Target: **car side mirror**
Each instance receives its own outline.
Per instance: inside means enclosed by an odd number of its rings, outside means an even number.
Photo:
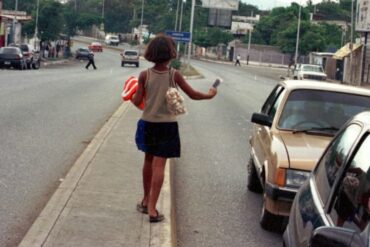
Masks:
[[[363,247],[367,246],[363,241],[358,233],[353,230],[341,227],[328,227],[324,226],[316,229],[312,234],[310,247],[321,247],[323,246],[328,247]]]
[[[265,126],[271,127],[272,125],[272,121],[271,117],[265,114],[257,113],[253,113],[251,120],[251,122]]]

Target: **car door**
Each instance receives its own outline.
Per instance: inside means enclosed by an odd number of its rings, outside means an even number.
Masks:
[[[330,211],[327,210],[329,204],[330,204],[332,195],[336,189],[347,160],[350,155],[353,146],[356,142],[361,131],[361,127],[356,124],[351,124],[341,131],[336,136],[329,145],[322,156],[313,172],[312,177],[303,185],[296,198],[293,205],[293,210],[291,214],[290,225],[292,229],[293,238],[295,239],[296,246],[308,246],[312,235],[313,230],[321,226],[332,226],[333,224],[330,218]]]
[[[270,131],[271,133],[271,127],[259,125],[255,124],[253,132],[253,150],[255,157],[257,172],[261,175],[262,168],[266,160],[266,157],[270,154],[271,138]],[[261,113],[269,116],[273,120],[281,99],[283,95],[284,87],[281,85],[277,85],[273,90],[265,102],[261,110]]]
[[[344,171],[338,182],[336,187],[332,192],[331,200],[327,206],[327,214],[330,225],[338,227],[344,227],[355,231],[360,234],[366,229],[368,229],[370,214],[370,161],[369,157],[370,143],[370,136],[368,132],[365,132],[357,143],[350,158],[347,163]]]

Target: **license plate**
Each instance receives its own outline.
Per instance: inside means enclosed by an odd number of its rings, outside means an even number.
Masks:
[[[4,64],[6,65],[10,65],[12,63],[9,61],[5,61]]]

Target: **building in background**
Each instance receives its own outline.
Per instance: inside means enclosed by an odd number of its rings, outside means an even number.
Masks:
[[[22,40],[21,33],[22,27],[22,23],[32,20],[31,16],[27,15],[27,13],[23,11],[18,11],[4,10],[0,7],[0,47],[6,46],[7,45],[11,43],[20,43]]]

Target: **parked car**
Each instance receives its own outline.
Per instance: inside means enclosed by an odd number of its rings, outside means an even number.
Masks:
[[[105,39],[105,43],[108,45],[118,46],[118,45],[120,41],[119,42],[119,37],[116,35],[114,35],[108,34]]]
[[[308,79],[315,80],[324,81],[327,79],[327,75],[326,74],[323,70],[322,66],[318,65],[308,64],[297,64],[293,70],[293,78],[296,79],[302,80],[304,79]]]
[[[88,50],[89,49],[94,52],[102,52],[103,50],[102,44],[98,42],[93,42],[88,46]]]
[[[260,113],[253,113],[252,118],[253,126],[250,139],[250,160],[248,166],[248,189],[255,192],[263,192],[263,200],[260,223],[264,229],[278,232],[282,232],[287,222],[292,202],[297,191],[309,175],[323,151],[336,133],[349,118],[360,112],[370,108],[370,90],[356,87],[330,83],[305,80],[300,81],[292,80],[279,82],[265,101]]]
[[[303,246],[322,247],[366,247],[370,246],[369,235],[370,203],[370,161],[369,156],[370,152],[370,111],[358,114],[346,124],[330,143],[322,155],[310,177],[299,190],[294,200],[290,214],[289,222],[283,236],[284,246],[289,247]]]
[[[78,59],[84,60],[85,59],[87,60],[88,59],[90,54],[93,53],[92,51],[86,48],[78,48],[75,52],[75,58]]]
[[[0,68],[7,67],[7,68],[14,67],[12,68],[17,68],[20,70],[27,69],[27,63],[26,59],[23,55],[21,49],[18,47],[13,47],[7,46],[9,47],[4,47],[0,48]]]
[[[135,50],[126,50],[122,52],[121,53],[121,66],[124,67],[126,63],[127,64],[133,64],[137,67],[139,67],[139,52]]]
[[[29,69],[33,68],[34,69],[38,69],[40,68],[41,60],[39,51],[35,50],[31,45],[27,44],[16,44],[10,46],[19,47],[21,50],[23,55],[26,60],[27,68]]]

